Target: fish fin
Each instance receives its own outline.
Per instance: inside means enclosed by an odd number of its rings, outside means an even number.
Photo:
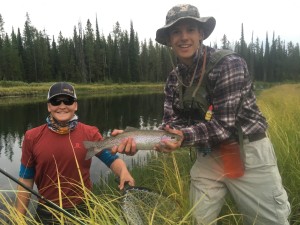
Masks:
[[[95,142],[91,141],[83,141],[84,146],[87,150],[87,151],[86,155],[85,160],[87,160],[91,158],[96,154],[97,154],[96,150],[97,144],[96,146]]]
[[[124,131],[125,132],[133,131],[140,130],[138,128],[127,126]]]
[[[95,154],[94,153],[94,149],[88,149],[87,152],[85,159],[86,160],[88,160],[92,158]]]
[[[96,147],[95,142],[91,141],[83,141],[84,147],[87,149],[91,148],[95,148]]]

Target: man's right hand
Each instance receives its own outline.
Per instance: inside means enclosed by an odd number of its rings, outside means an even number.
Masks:
[[[184,136],[181,130],[172,129],[168,124],[165,128],[164,126],[164,130],[170,133],[176,134],[180,136],[181,138],[177,142],[169,141],[163,141],[163,143],[161,143],[155,146],[155,150],[159,152],[168,153],[169,153],[176,150],[181,147],[182,141],[183,143]]]

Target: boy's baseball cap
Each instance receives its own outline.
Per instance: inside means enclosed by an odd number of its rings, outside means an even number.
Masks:
[[[77,99],[77,98],[74,87],[68,83],[64,82],[58,82],[54,84],[49,88],[47,99],[48,100],[56,96],[62,95],[66,95],[71,97],[75,99]]]

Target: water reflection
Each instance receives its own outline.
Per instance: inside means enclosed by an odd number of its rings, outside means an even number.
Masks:
[[[156,129],[161,120],[163,108],[163,94],[151,94],[147,95],[137,95],[109,97],[97,97],[78,99],[79,108],[77,113],[80,121],[98,127],[101,133],[105,136],[114,128],[123,129],[127,126],[130,126],[145,129]],[[12,104],[0,106],[0,167],[15,177],[18,177],[21,153],[21,145],[25,131],[29,129],[43,124],[48,114],[45,102],[30,102],[32,103],[14,105]],[[108,171],[104,165],[97,159],[93,159],[92,163],[91,174],[92,180],[96,183],[100,176],[104,176]],[[0,190],[14,189],[17,186],[0,173]],[[134,157],[138,161],[144,163],[147,151],[141,151]],[[128,156],[120,155],[131,168],[133,158]]]

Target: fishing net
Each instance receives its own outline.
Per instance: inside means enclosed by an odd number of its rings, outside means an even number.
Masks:
[[[155,225],[159,225],[166,224],[166,220],[171,218],[167,215],[171,213],[174,215],[178,209],[176,202],[170,198],[164,196],[164,195],[157,193],[145,188],[133,187],[125,190],[121,205],[122,209],[128,224],[133,225],[146,225],[150,224]]]

